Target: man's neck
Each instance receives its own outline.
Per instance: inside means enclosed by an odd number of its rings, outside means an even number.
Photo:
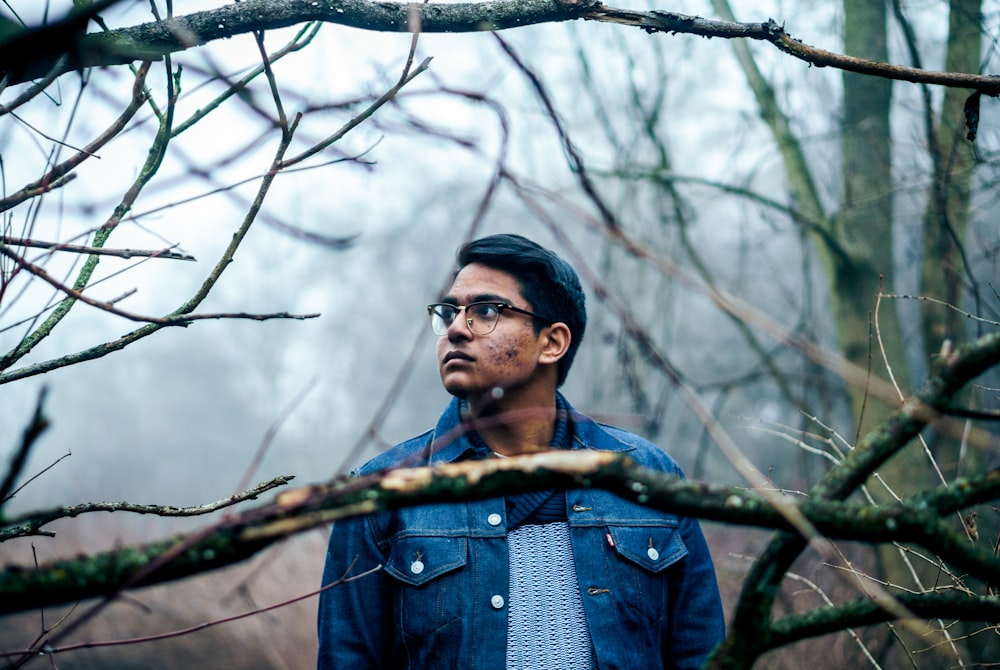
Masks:
[[[554,393],[546,399],[541,398],[530,401],[506,402],[502,399],[489,402],[468,402],[469,415],[468,419],[479,435],[492,451],[503,456],[512,456],[540,451],[549,448],[555,430],[556,416],[556,399]]]

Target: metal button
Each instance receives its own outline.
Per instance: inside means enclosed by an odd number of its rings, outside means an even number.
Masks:
[[[420,560],[416,560],[411,563],[410,568],[411,573],[415,575],[422,573],[425,567],[424,563]]]
[[[504,597],[498,594],[492,596],[490,601],[491,605],[494,609],[501,609],[504,605]]]
[[[487,523],[492,526],[497,526],[501,523],[502,519],[501,515],[498,513],[491,513],[487,518]]]
[[[651,547],[647,550],[647,554],[650,559],[654,561],[658,560],[659,556],[659,552],[655,548]]]

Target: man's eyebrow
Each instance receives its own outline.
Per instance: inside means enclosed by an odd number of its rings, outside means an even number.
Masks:
[[[510,299],[505,297],[490,293],[484,293],[472,297],[468,304],[479,302],[494,302],[511,303]],[[446,304],[459,305],[460,301],[456,297],[449,295],[440,298],[440,302]]]

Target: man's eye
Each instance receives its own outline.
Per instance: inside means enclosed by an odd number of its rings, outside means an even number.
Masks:
[[[496,305],[491,303],[482,303],[478,304],[470,305],[468,309],[472,312],[472,318],[477,319],[490,320],[494,319],[498,316],[499,311]]]
[[[447,324],[449,324],[454,321],[458,311],[455,307],[447,305],[440,305],[435,308],[435,311],[439,318]]]

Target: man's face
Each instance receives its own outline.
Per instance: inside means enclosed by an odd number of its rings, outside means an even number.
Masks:
[[[437,352],[440,376],[445,389],[453,395],[471,400],[501,397],[531,384],[539,375],[539,356],[542,351],[541,338],[535,333],[532,320],[529,316],[507,310],[501,314],[494,330],[486,335],[474,335],[467,325],[464,312],[460,313],[444,334],[438,337]],[[533,308],[522,296],[518,281],[508,273],[475,263],[466,266],[459,271],[450,289],[442,301],[462,306],[481,301],[501,301],[529,311]]]

